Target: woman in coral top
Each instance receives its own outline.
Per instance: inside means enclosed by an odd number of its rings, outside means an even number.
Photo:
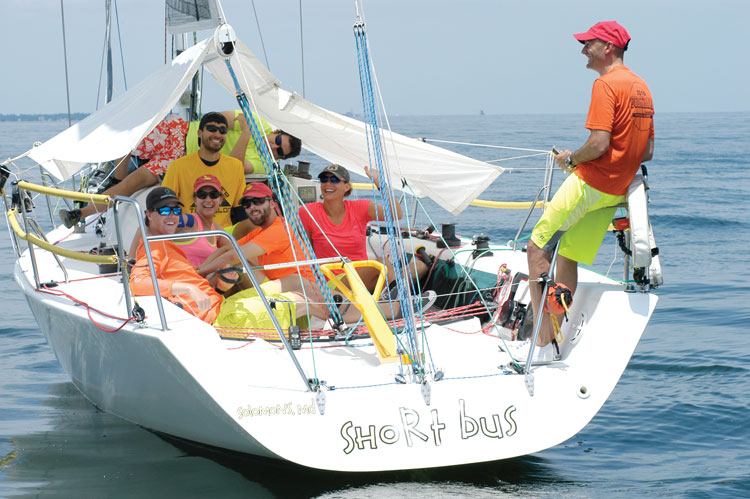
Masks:
[[[385,208],[371,200],[345,200],[352,192],[349,171],[341,165],[333,164],[325,168],[319,175],[323,201],[307,204],[301,207],[299,212],[302,223],[307,232],[317,258],[323,258],[343,256],[353,261],[369,260],[366,247],[366,229],[368,222],[385,219]],[[379,273],[373,267],[361,267],[357,269],[364,284],[372,291],[375,287]],[[416,258],[416,271],[413,262],[409,264],[412,274],[421,278],[428,270],[425,264]],[[389,257],[385,261],[389,283],[395,278]],[[365,165],[365,171],[379,189],[378,175]],[[394,217],[400,219],[403,215],[400,203],[394,203]],[[383,258],[378,256],[377,260],[383,262]]]

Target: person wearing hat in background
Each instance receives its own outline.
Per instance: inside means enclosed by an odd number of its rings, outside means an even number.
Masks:
[[[223,228],[232,225],[230,214],[231,208],[238,205],[245,186],[244,170],[242,162],[238,159],[221,154],[221,150],[225,142],[228,128],[226,117],[220,113],[212,112],[204,115],[199,124],[198,136],[201,140],[200,147],[195,153],[189,154],[172,162],[166,172],[162,185],[171,189],[176,192],[179,199],[185,205],[187,213],[195,213],[195,206],[193,199],[193,188],[195,180],[202,175],[210,174],[218,178],[222,187],[222,200],[214,221]]]
[[[222,303],[222,296],[210,284],[206,279],[198,274],[182,249],[171,241],[154,241],[149,243],[160,294],[164,298],[176,304],[193,315],[210,324],[218,314]],[[145,221],[148,235],[157,235],[174,234],[177,229],[183,204],[179,200],[175,192],[168,188],[160,186],[153,189],[149,194],[146,201]],[[136,261],[130,276],[131,289],[134,296],[154,296],[150,270],[142,240],[136,252]]]
[[[385,208],[371,200],[345,200],[352,192],[349,170],[340,165],[331,163],[319,174],[322,202],[309,203],[300,207],[299,213],[302,224],[307,232],[314,251],[317,258],[324,258],[344,256],[353,261],[369,260],[366,247],[366,229],[368,222],[376,220],[385,220]],[[364,284],[371,292],[375,287],[379,273],[374,267],[361,267],[357,270]],[[419,278],[423,277],[428,270],[425,264],[418,258],[409,264],[413,274]],[[375,187],[379,189],[379,180],[376,172],[365,166],[365,172],[373,181]],[[385,260],[388,282],[394,279],[393,269],[389,258]],[[394,215],[398,220],[403,216],[402,209],[399,203],[394,203],[395,211]],[[383,258],[379,256],[378,261],[383,262]]]
[[[617,205],[624,200],[629,186],[643,161],[652,159],[654,146],[653,103],[647,83],[623,64],[623,56],[631,39],[624,27],[614,21],[598,22],[587,31],[572,35],[583,45],[582,54],[587,57],[587,67],[601,75],[594,81],[589,109],[585,127],[591,132],[587,141],[575,151],[565,150],[556,155],[556,161],[565,172],[571,172],[556,193],[533,230],[527,249],[530,289],[534,308],[540,303],[543,284],[536,280],[550,269],[551,256],[558,241],[560,245],[556,263],[554,280],[567,286],[574,294],[577,284],[577,263],[591,264],[603,239]],[[554,360],[559,353],[555,341],[552,320],[544,313],[537,344],[534,357],[540,362]]]

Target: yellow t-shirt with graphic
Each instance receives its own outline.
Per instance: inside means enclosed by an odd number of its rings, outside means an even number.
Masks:
[[[211,174],[218,178],[222,186],[223,200],[213,221],[224,228],[231,225],[230,209],[238,205],[245,188],[245,181],[243,164],[238,159],[221,154],[219,161],[214,166],[208,166],[200,159],[198,151],[173,161],[169,166],[161,185],[175,191],[186,212],[195,214],[195,205],[193,195],[193,187],[196,180],[200,175]]]
[[[256,144],[251,136],[246,149],[245,159],[253,165],[254,169],[254,174],[269,174],[264,169]],[[235,120],[234,127],[229,127],[224,146],[220,149],[222,154],[229,155],[242,134],[240,123]],[[197,134],[199,125],[199,121],[194,121],[189,124],[188,132],[185,139],[186,153],[189,154],[198,151],[199,147]],[[256,123],[261,128],[261,132],[265,137],[275,129],[266,121],[261,118],[256,114],[252,113],[254,119]],[[235,117],[239,116],[243,114],[241,110],[235,110]]]

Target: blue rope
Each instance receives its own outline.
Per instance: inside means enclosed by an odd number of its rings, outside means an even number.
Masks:
[[[237,92],[237,99],[249,127],[263,165],[266,172],[270,172],[272,187],[276,193],[281,205],[283,213],[288,225],[292,228],[294,238],[302,243],[303,256],[305,260],[315,260],[316,258],[307,234],[302,225],[298,211],[294,209],[294,205],[286,178],[270,152],[258,125],[249,107],[248,99],[241,88],[228,58],[225,61]],[[334,302],[332,293],[326,282],[318,264],[314,262],[311,266],[317,285],[322,291],[329,313],[336,325],[342,324],[343,320]]]
[[[396,225],[392,211],[392,189],[390,183],[390,176],[386,173],[376,110],[376,104],[372,82],[371,63],[368,52],[366,31],[364,22],[358,19],[353,26],[357,50],[361,88],[365,121],[366,125],[368,152],[370,163],[376,166],[381,187],[379,191],[384,211],[387,237],[389,242],[398,295],[405,326],[413,364],[421,367],[421,358],[418,354],[418,349],[416,337],[416,327],[409,298],[409,286],[404,279],[410,279],[410,274],[404,272],[400,256],[403,252],[400,236],[397,237]]]

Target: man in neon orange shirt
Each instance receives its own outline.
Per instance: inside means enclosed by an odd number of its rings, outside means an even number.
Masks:
[[[560,245],[555,270],[555,281],[567,285],[574,294],[577,284],[577,263],[592,264],[617,205],[622,201],[641,163],[652,158],[654,145],[653,106],[651,94],[645,82],[623,64],[623,56],[628,47],[630,37],[624,27],[613,21],[598,22],[587,31],[573,35],[583,46],[582,52],[588,59],[587,67],[600,74],[594,83],[586,126],[591,132],[585,144],[575,151],[564,150],[555,157],[564,172],[572,172],[558,190],[534,228],[527,249],[530,288],[535,315],[540,302],[543,285],[537,281],[543,273],[549,272],[551,256],[558,241]],[[538,339],[535,358],[541,362],[554,360],[558,354],[551,320],[545,312]]]
[[[246,186],[240,201],[246,212],[248,219],[256,228],[237,241],[252,266],[259,266],[301,261],[306,259],[299,244],[290,242],[291,231],[282,217],[277,214],[271,189],[264,183],[251,183]],[[298,273],[308,280],[313,279],[310,269],[306,267],[297,268],[293,266],[277,269],[266,269],[257,275],[260,281],[281,279],[283,291],[299,290],[300,286]],[[239,264],[239,259],[230,246],[212,253],[197,270],[202,275],[207,275],[219,269]]]

